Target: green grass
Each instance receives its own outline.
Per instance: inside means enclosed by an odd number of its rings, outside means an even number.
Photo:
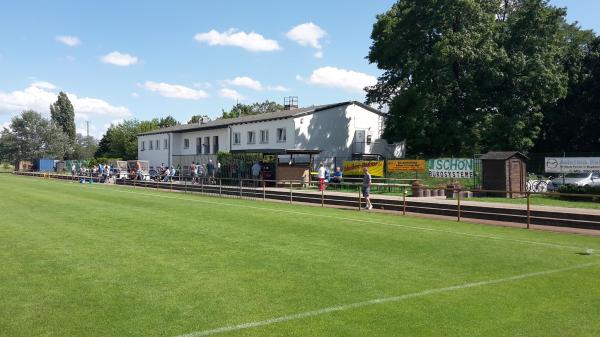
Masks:
[[[122,187],[81,184],[0,174],[1,215],[0,226],[0,336],[174,336],[375,299],[592,263],[585,268],[442,292],[402,300],[359,307],[213,335],[218,336],[600,336],[600,256],[576,254],[587,248],[600,249],[599,238],[352,211],[246,200],[216,198]]]
[[[549,206],[573,208],[600,209],[600,202],[585,201],[586,199],[590,200],[591,198],[584,195],[578,200],[566,200],[548,196],[540,195],[532,195],[530,198],[530,204],[536,206]],[[513,198],[488,197],[469,198],[468,201],[491,202],[526,205],[526,198]]]

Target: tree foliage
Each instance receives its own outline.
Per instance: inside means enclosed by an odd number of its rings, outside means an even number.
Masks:
[[[41,114],[31,110],[21,112],[23,113],[19,116],[14,117],[11,121],[9,129],[4,128],[0,134],[0,159],[9,161],[28,160],[32,160],[38,158],[49,158],[60,159],[64,158],[65,154],[71,151],[71,143],[67,136],[62,129],[43,117]]]
[[[199,123],[202,118],[207,117],[208,117],[207,115],[203,115],[197,114],[199,115],[193,115],[187,123],[188,124],[195,124]]]
[[[371,35],[373,42],[367,59],[385,71],[376,85],[367,88],[367,103],[389,104],[391,116],[388,121],[384,136],[391,141],[407,140],[408,154],[453,155],[478,153],[489,150],[511,149],[526,151],[532,148],[540,135],[545,109],[567,95],[567,75],[562,64],[566,53],[568,29],[565,19],[566,11],[549,5],[547,0],[440,0],[436,1],[400,0],[387,12],[378,16]]]
[[[258,102],[251,104],[246,104],[238,103],[232,107],[230,111],[222,110],[222,118],[236,118],[240,116],[253,115],[283,110],[284,106],[275,102],[267,100],[263,102]]]
[[[75,123],[74,119],[75,115],[73,106],[68,97],[65,93],[61,91],[58,96],[56,102],[50,105],[50,109],[51,119],[53,123],[61,128],[63,132],[67,135],[69,140],[75,143],[76,137],[76,130]]]
[[[116,125],[111,125],[103,136],[98,145],[98,148],[95,155],[97,157],[121,158],[124,160],[136,159],[138,154],[138,149],[137,134],[159,129],[159,119],[154,119],[150,121],[139,121],[134,119],[132,120],[128,120]]]

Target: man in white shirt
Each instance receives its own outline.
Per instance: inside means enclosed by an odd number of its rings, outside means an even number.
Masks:
[[[252,176],[254,181],[254,185],[256,186],[260,177],[261,169],[262,169],[261,165],[257,162],[255,162],[253,166],[251,168]]]
[[[324,189],[324,183],[326,170],[323,163],[321,163],[319,168],[318,171],[319,187],[319,191],[323,191]]]

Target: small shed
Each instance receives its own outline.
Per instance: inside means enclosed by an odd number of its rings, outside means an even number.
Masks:
[[[527,156],[517,151],[500,151],[496,152],[488,152],[480,157],[482,173],[482,190],[495,190],[511,192],[526,192],[527,171],[526,166]],[[488,195],[501,196],[512,198],[522,197],[523,193],[487,193]]]

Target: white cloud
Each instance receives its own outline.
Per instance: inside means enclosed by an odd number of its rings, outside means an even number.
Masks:
[[[56,101],[58,94],[52,90],[57,88],[53,83],[37,81],[33,83],[27,88],[10,92],[0,92],[0,114],[5,113],[17,113],[23,110],[32,109],[42,113],[47,113],[50,105]],[[79,97],[75,94],[71,93],[67,94],[79,116],[110,116],[122,118],[131,116],[131,112],[126,108],[122,106],[114,106],[102,99],[86,97]]]
[[[329,66],[325,66],[314,70],[307,81],[307,83],[323,86],[341,88],[350,91],[363,92],[364,87],[374,85],[377,81],[376,77],[363,73]]]
[[[281,49],[277,41],[265,38],[260,34],[253,32],[248,33],[232,28],[222,33],[213,29],[205,33],[199,33],[194,36],[195,40],[201,43],[206,43],[211,46],[233,46],[242,48],[253,52],[266,51],[275,51]]]
[[[260,91],[264,90],[262,84],[258,81],[246,76],[242,76],[240,77],[236,77],[232,80],[226,80],[225,82],[230,85],[246,87],[255,90]]]
[[[225,80],[224,82],[229,85],[242,87],[246,87],[257,91],[261,91],[265,90],[272,91],[288,91],[289,89],[281,85],[269,86],[263,86],[260,81],[251,78],[247,76],[240,76],[235,78],[232,80]]]
[[[117,51],[114,51],[102,57],[101,60],[104,63],[112,64],[118,66],[127,66],[137,64],[139,60],[137,57],[126,53],[124,54]]]
[[[287,38],[294,41],[303,46],[309,46],[316,49],[321,49],[320,39],[326,36],[326,31],[317,25],[311,22],[301,24],[294,27],[285,34]]]
[[[323,53],[322,51],[318,51],[316,52],[312,55],[316,58],[321,58],[323,57]]]
[[[75,36],[71,36],[61,35],[62,36],[57,36],[55,37],[56,41],[57,41],[70,47],[75,47],[81,44],[81,42],[79,38]]]
[[[235,100],[243,100],[246,98],[240,94],[235,90],[227,88],[224,88],[219,91],[220,96],[228,99]]]
[[[197,100],[203,98],[208,97],[208,95],[205,91],[201,90],[196,90],[185,86],[160,82],[146,81],[146,83],[139,85],[149,91],[156,92],[160,95],[165,97],[182,99]]]
[[[129,95],[131,95],[131,97],[135,98],[139,98],[140,95],[136,92],[133,92]]]
[[[286,87],[281,85],[278,85],[274,86],[267,86],[267,90],[272,91],[276,91],[283,92],[288,91],[290,90]]]
[[[206,89],[208,89],[212,87],[212,84],[209,82],[199,82],[197,83],[193,83],[193,86],[197,88]]]

